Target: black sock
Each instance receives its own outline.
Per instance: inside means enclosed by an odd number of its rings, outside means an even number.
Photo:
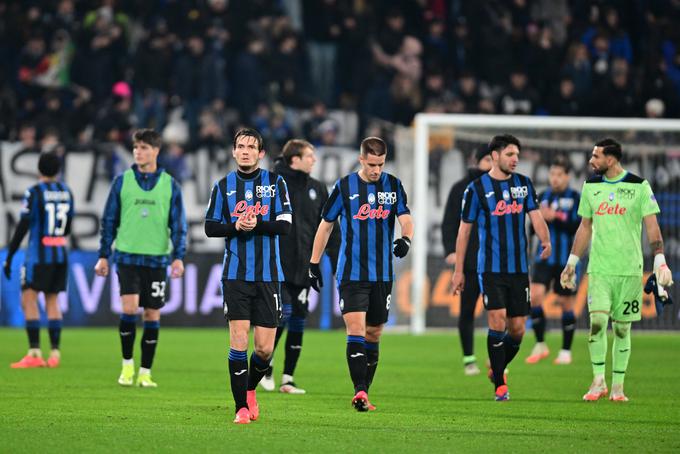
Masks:
[[[347,346],[346,353],[350,374],[354,387],[355,393],[362,391],[367,391],[366,383],[367,369],[367,362],[364,336],[357,336],[347,335]]]
[[[248,380],[248,372],[247,351],[241,351],[230,349],[228,359],[230,380],[232,393],[235,404],[235,411],[238,412],[238,410],[247,406],[247,396],[246,392]]]
[[[48,331],[50,339],[51,345],[51,349],[56,350],[60,349],[60,338],[62,327],[62,319],[52,319],[48,321]]]
[[[371,385],[377,369],[379,357],[379,342],[370,342],[366,341],[365,346],[367,361],[366,388],[367,388],[367,392]]]
[[[29,343],[29,348],[34,349],[40,348],[40,320],[27,320],[25,325]]]
[[[141,342],[141,348],[142,352],[141,359],[141,367],[148,369],[151,369],[158,341],[159,335],[160,321],[145,321],[143,334]]]
[[[250,367],[248,376],[247,389],[248,391],[255,390],[258,384],[266,373],[269,367],[269,359],[265,359],[260,357],[253,351],[250,358]]]
[[[563,341],[562,349],[567,350],[571,350],[575,329],[576,320],[575,315],[573,311],[564,311],[562,317]]]
[[[505,355],[505,364],[504,369],[514,358],[519,351],[522,338],[518,339],[520,340],[515,339],[506,333],[503,339],[504,343]]]
[[[119,326],[119,332],[121,341],[122,353],[123,359],[130,360],[133,356],[133,350],[136,333],[136,315],[126,314],[121,314]]]
[[[505,384],[503,376],[506,362],[505,359],[505,353],[504,340],[505,332],[492,330],[489,328],[487,338],[487,345],[490,362],[493,373],[493,377],[496,388]]]
[[[284,374],[293,376],[298,361],[300,356],[301,352],[305,322],[305,318],[297,316],[291,316],[288,327],[289,331],[286,340],[286,351],[284,365]]]
[[[537,342],[544,342],[545,331],[546,327],[546,321],[543,309],[540,305],[539,307],[533,307],[531,310],[531,314],[532,326],[534,330]]]
[[[458,322],[458,326],[463,355],[469,357],[474,355],[474,313],[479,292],[478,285],[466,285],[461,295],[460,304],[460,313]],[[466,282],[468,275],[466,273]]]

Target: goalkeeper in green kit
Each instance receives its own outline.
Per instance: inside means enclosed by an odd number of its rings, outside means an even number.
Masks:
[[[663,251],[663,242],[656,216],[660,211],[649,183],[645,180],[623,169],[620,163],[622,156],[621,145],[612,139],[605,139],[596,143],[589,163],[597,175],[584,183],[578,213],[583,218],[576,233],[570,257],[561,275],[561,285],[568,288],[575,288],[575,268],[592,237],[588,268],[588,306],[590,318],[589,348],[594,378],[589,390],[582,398],[586,401],[596,401],[606,396],[608,392],[605,376],[605,363],[608,345],[606,333],[610,317],[615,337],[612,349],[612,387],[609,399],[613,401],[627,401],[623,388],[625,374],[631,350],[631,323],[641,319],[643,261],[641,243],[641,224],[644,223],[654,259],[654,271],[659,287],[668,287],[672,285],[672,274],[666,263]]]

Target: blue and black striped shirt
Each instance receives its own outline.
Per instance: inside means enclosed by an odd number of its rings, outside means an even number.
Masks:
[[[575,233],[580,223],[580,218],[577,213],[580,200],[580,193],[568,187],[565,191],[557,193],[550,188],[539,195],[539,203],[551,208],[556,211],[556,217],[552,221],[546,222],[549,228],[552,247],[552,252],[549,258],[544,261],[540,258],[541,247],[537,252],[535,258],[535,263],[543,262],[549,265],[558,265],[562,267],[566,265],[571,249]]]
[[[161,268],[168,266],[171,260],[179,259],[183,261],[186,251],[186,243],[187,225],[181,190],[177,182],[173,177],[171,188],[171,202],[168,220],[168,227],[170,231],[170,237],[173,247],[170,257],[166,255],[148,255],[127,253],[115,250],[113,260],[117,264],[143,266]],[[123,175],[119,175],[113,181],[101,221],[101,233],[99,257],[109,258],[111,254],[111,249],[120,225],[121,205],[120,195],[123,182]],[[139,171],[135,163],[132,167],[136,181],[143,190],[148,191],[152,190],[157,183],[163,169],[159,168],[153,173],[143,173]]]
[[[395,280],[392,259],[392,245],[394,233],[395,220],[398,216],[410,213],[407,203],[407,196],[399,179],[383,171],[377,183],[364,182],[357,173],[350,174],[337,181],[323,209],[322,216],[325,221],[334,222],[340,216],[341,240],[337,270],[337,282],[353,281],[388,282]]]
[[[528,273],[527,249],[528,245],[525,227],[526,216],[530,211],[538,209],[538,202],[534,186],[528,177],[515,173],[507,180],[496,180],[487,173],[471,182],[465,191],[462,204],[462,221],[468,223],[476,223],[478,228],[479,246],[477,268],[477,273]]]
[[[74,215],[74,202],[72,193],[68,186],[61,182],[41,182],[26,190],[22,204],[22,208],[20,216],[22,220],[28,220],[29,230],[28,248],[25,262],[28,269],[37,264],[62,264],[67,263],[67,236],[70,230],[70,225]]]
[[[292,209],[285,181],[278,174],[259,168],[253,175],[247,175],[233,171],[214,184],[206,214],[204,219],[225,224],[235,224],[239,217],[248,211],[257,215],[258,223],[284,220],[291,222]],[[242,232],[237,235],[225,238],[225,252],[223,262],[223,280],[240,280],[252,282],[281,282],[285,280],[280,260],[279,237],[275,235]]]

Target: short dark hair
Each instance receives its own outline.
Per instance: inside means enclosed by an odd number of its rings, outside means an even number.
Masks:
[[[376,137],[368,137],[363,139],[360,146],[360,150],[361,156],[365,157],[370,154],[377,156],[381,156],[386,155],[387,151],[387,146],[385,142],[380,138]]]
[[[485,145],[481,145],[474,150],[473,154],[475,158],[477,163],[478,163],[488,155],[491,153],[491,149],[490,151],[488,144],[483,144]]]
[[[250,128],[243,128],[238,130],[234,137],[233,142],[233,147],[235,150],[237,143],[238,139],[242,137],[252,137],[256,139],[258,146],[258,151],[262,151],[264,146],[263,139],[261,135],[257,130]]]
[[[516,145],[521,152],[521,144],[519,140],[514,136],[510,134],[504,134],[502,135],[498,135],[493,137],[488,146],[489,152],[495,151],[499,152],[505,148],[510,145]]]
[[[44,152],[40,154],[38,165],[38,169],[41,175],[48,177],[53,177],[57,175],[60,171],[62,166],[62,161],[60,157],[54,152]]]
[[[308,141],[300,139],[290,139],[284,146],[282,150],[282,155],[287,165],[291,165],[293,157],[297,157],[301,158],[303,150],[307,148],[313,149],[313,146]]]
[[[550,166],[553,167],[551,166],[561,167],[564,171],[566,173],[570,173],[571,169],[571,164],[567,157],[563,155],[558,155],[552,159]]]
[[[146,143],[154,148],[161,148],[162,144],[162,139],[159,133],[152,129],[139,129],[134,132],[133,137],[133,143],[140,142]]]
[[[621,161],[623,154],[621,144],[610,138],[606,138],[599,141],[594,146],[603,148],[603,153],[606,155],[614,156],[617,160]]]

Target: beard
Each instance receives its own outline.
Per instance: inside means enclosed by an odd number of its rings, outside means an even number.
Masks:
[[[594,167],[594,173],[599,176],[601,176],[605,174],[607,172],[608,168],[599,168],[595,169]]]
[[[510,176],[513,173],[509,166],[504,166],[500,164],[499,165],[498,169],[506,175],[506,176]]]

